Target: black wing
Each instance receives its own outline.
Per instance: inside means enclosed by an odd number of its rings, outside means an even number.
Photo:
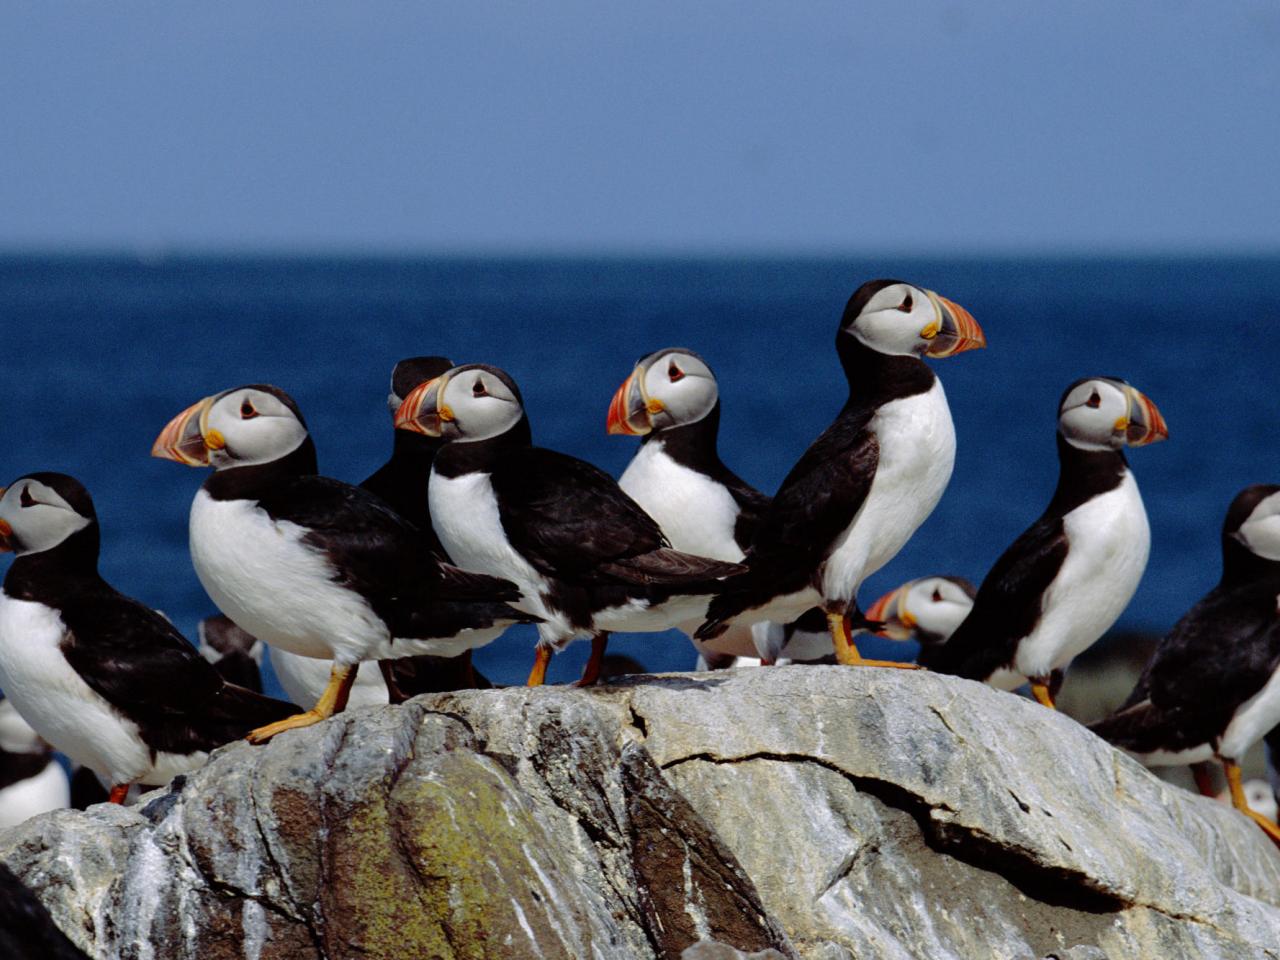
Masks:
[[[297,707],[225,683],[219,674],[163,615],[103,585],[63,612],[68,632],[61,648],[65,658],[88,685],[138,726],[143,739],[152,749],[181,753],[208,750],[243,735],[255,727],[297,713]]]
[[[760,492],[726,468],[717,478],[729,492],[739,509],[739,513],[735,523],[734,539],[745,552],[755,538],[760,522],[770,508],[772,498]]]
[[[396,637],[448,636],[468,627],[487,627],[502,622],[527,621],[531,618],[505,605],[519,599],[518,587],[506,580],[481,574],[465,573],[438,561],[420,531],[367,491],[323,476],[306,476],[293,478],[259,502],[273,519],[289,521],[307,529],[303,541],[325,553],[333,567],[335,581],[361,594]]]
[[[498,463],[491,475],[503,528],[513,547],[542,573],[582,581],[595,581],[606,575],[600,568],[607,564],[625,564],[628,560],[669,546],[657,523],[620,489],[613,479],[593,465],[564,454],[540,448],[520,448]]]
[[[1012,661],[1019,641],[1031,633],[1042,615],[1044,596],[1059,572],[1067,554],[1069,545],[1062,518],[1054,514],[1042,517],[1019,537],[998,559],[979,588],[972,610],[946,644],[921,649],[920,663],[932,670],[982,680]]]
[[[1277,583],[1256,583],[1234,589],[1216,588],[1192,608],[1159,643],[1133,692],[1113,715],[1091,726],[1092,731],[1115,744],[1140,753],[1159,749],[1177,751],[1212,742],[1224,732],[1236,710],[1263,687],[1280,666],[1280,623],[1276,617]]]
[[[843,413],[810,447],[791,470],[758,523],[746,559],[748,573],[736,579],[710,604],[707,619],[694,634],[699,638],[711,638],[723,632],[730,620],[749,609],[762,606],[774,597],[800,589],[810,582],[840,534],[847,529],[869,492],[878,465],[879,444],[869,425],[871,411],[860,413]]]

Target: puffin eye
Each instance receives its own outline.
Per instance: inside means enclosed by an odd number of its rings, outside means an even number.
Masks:
[[[671,382],[677,382],[685,377],[685,373],[675,364],[674,360],[670,362],[668,370],[668,375]]]
[[[473,396],[479,398],[487,395],[487,392],[482,380],[478,377],[473,386]]]
[[[243,420],[251,419],[260,415],[248,398],[245,398],[242,402],[240,409],[240,414]]]
[[[1092,408],[1097,408],[1100,406],[1101,400],[1100,396],[1097,390],[1095,389],[1086,403],[1086,405]]]
[[[902,312],[909,313],[913,308],[913,298],[910,292],[908,292],[904,300],[897,309]]]
[[[933,603],[937,603],[941,602],[943,598],[941,594],[940,588],[935,587],[931,598]]]
[[[38,503],[30,494],[29,490],[29,486],[24,486],[20,495],[20,505],[24,508],[32,507]]]

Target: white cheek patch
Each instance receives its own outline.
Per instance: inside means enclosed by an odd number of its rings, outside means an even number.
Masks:
[[[77,513],[69,507],[60,507],[39,503],[32,507],[20,508],[20,512],[13,514],[11,524],[17,539],[22,548],[17,555],[42,552],[57,546],[73,534],[89,525],[90,520]]]
[[[1238,537],[1251,552],[1265,560],[1280,561],[1280,513],[1272,513],[1263,517],[1251,518],[1240,527]]]

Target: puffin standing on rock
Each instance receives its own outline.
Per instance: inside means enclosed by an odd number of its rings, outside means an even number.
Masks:
[[[710,595],[741,566],[673,550],[657,523],[604,472],[580,459],[532,445],[530,426],[518,388],[506,373],[490,365],[459,366],[409,394],[396,417],[396,427],[445,438],[448,442],[435,458],[429,487],[431,520],[447,553],[460,567],[506,578],[520,585],[523,608],[539,615],[539,643],[529,685],[540,685],[553,652],[578,637],[591,637],[593,652],[580,684],[595,682],[609,631],[658,632],[703,615]]]
[[[1133,692],[1113,715],[1090,726],[1092,731],[1150,766],[1197,764],[1216,758],[1223,763],[1233,805],[1256,821],[1271,838],[1280,844],[1280,827],[1250,808],[1241,779],[1240,761],[1249,748],[1280,724],[1280,485],[1254,485],[1239,493],[1230,505],[1222,530],[1222,574],[1218,584],[1184,615],[1158,645]]]
[[[202,764],[212,749],[295,712],[294,706],[227,683],[163,615],[113,590],[98,574],[99,528],[92,500],[80,482],[60,473],[32,473],[16,480],[0,499],[0,549],[17,553],[0,593],[0,685],[26,721],[49,743],[76,763],[89,768],[111,783],[110,801],[121,804],[131,783],[161,784]]]
[[[215,604],[240,627],[265,642],[303,656],[331,660],[330,680],[312,709],[253,731],[248,739],[262,743],[282,731],[316,723],[344,709],[360,662],[426,653],[449,656],[493,640],[511,624],[535,619],[507,605],[520,596],[514,585],[496,578],[462,571],[440,561],[424,543],[419,531],[368,491],[317,475],[315,447],[295,402],[273,385],[248,385],[207,397],[177,415],[157,438],[151,454],[191,466],[212,466],[214,471],[194,497],[190,518],[190,549],[198,577]]]
[[[1167,426],[1155,405],[1134,387],[1116,378],[1094,377],[1077,381],[1068,387],[1059,403],[1057,437],[1060,472],[1054,495],[1044,513],[998,559],[979,588],[971,613],[946,643],[929,652],[927,667],[1012,690],[1030,680],[1033,694],[1044,706],[1054,707],[1050,676],[1094,643],[1109,629],[1131,600],[1147,563],[1150,541],[1148,521],[1139,491],[1122,450],[1126,446],[1141,446],[1168,438]]]
[[[852,639],[852,626],[872,626],[858,612],[856,596],[862,581],[892,559],[935,507],[949,480],[954,463],[955,433],[941,383],[921,357],[943,358],[986,345],[982,331],[967,310],[931,291],[897,280],[875,280],[862,285],[849,299],[836,335],[836,347],[849,387],[849,398],[834,422],[811,445],[785,479],[758,526],[745,559],[748,570],[712,602],[706,622],[695,632],[698,640],[712,640],[738,620],[790,623],[814,605],[823,608],[838,661],[845,664],[909,667],[914,665],[862,659]]]
[[[656,520],[675,549],[728,562],[741,562],[771,498],[753,488],[724,465],[716,448],[721,412],[717,379],[705,361],[691,350],[672,347],[643,356],[612,398],[605,427],[610,435],[644,436],[640,447],[618,481],[620,488]],[[710,665],[731,658],[763,658],[764,664],[803,653],[803,638],[794,629],[771,650],[770,624],[736,624],[710,641],[693,641],[699,653]],[[702,618],[695,618],[678,626],[691,637]],[[824,642],[827,636],[824,619],[819,625]]]

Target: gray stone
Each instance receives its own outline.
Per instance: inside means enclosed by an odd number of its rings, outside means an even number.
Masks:
[[[776,953],[816,960],[927,958],[1280,958],[1280,854],[1253,824],[1230,809],[1162,783],[1065,716],[977,684],[921,673],[835,667],[794,667],[634,679],[610,687],[489,690],[420,697],[401,707],[366,707],[259,747],[239,743],[217,751],[203,769],[130,807],[54,813],[0,834],[0,858],[36,891],[64,932],[95,957],[176,960],[441,957],[712,958]]]

